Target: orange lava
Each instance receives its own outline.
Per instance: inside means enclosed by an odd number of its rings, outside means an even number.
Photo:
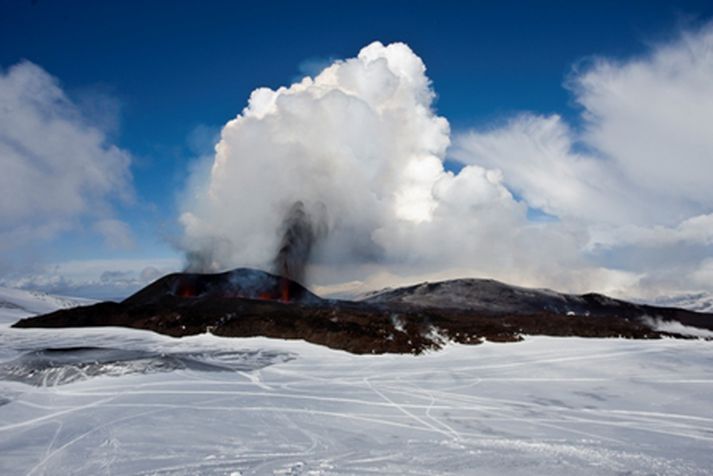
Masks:
[[[280,288],[280,300],[283,302],[289,302],[289,281],[285,278],[281,279]]]
[[[194,289],[190,286],[184,286],[179,289],[178,296],[184,298],[194,297],[195,295]]]

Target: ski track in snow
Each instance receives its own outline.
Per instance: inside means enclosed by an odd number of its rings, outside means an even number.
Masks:
[[[95,346],[166,353],[193,352],[241,352],[242,360],[289,353],[296,358],[249,370],[214,372],[184,369],[161,373],[97,376],[64,385],[34,386],[14,381],[0,381],[0,475],[209,475],[458,474],[641,475],[645,474],[701,475],[713,473],[713,344],[704,341],[595,339],[530,337],[520,343],[447,346],[444,350],[416,357],[407,355],[357,356],[296,341],[265,339],[228,339],[205,335],[175,339],[147,332],[115,328],[50,330],[12,329],[0,324],[0,365],[28,351],[52,347]]]

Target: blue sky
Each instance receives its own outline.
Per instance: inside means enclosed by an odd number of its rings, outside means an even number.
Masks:
[[[596,55],[614,60],[634,57],[686,30],[705,24],[713,15],[713,3],[704,1],[490,2],[271,2],[56,2],[0,1],[0,66],[5,70],[23,59],[31,61],[53,76],[86,118],[106,132],[108,140],[130,154],[135,200],[114,205],[115,216],[130,226],[137,245],[126,249],[107,247],[87,223],[59,234],[49,245],[35,247],[31,251],[48,261],[106,258],[162,258],[179,255],[168,243],[179,233],[177,201],[197,156],[210,150],[212,135],[244,108],[251,90],[263,86],[275,88],[317,71],[335,59],[354,57],[369,42],[405,42],[424,62],[437,95],[435,110],[449,121],[453,132],[496,128],[521,111],[543,114],[557,113],[577,129],[581,110],[563,84],[577,65],[586,66]]]

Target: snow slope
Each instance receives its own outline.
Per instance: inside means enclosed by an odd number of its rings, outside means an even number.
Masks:
[[[713,293],[703,292],[686,293],[668,296],[660,297],[652,301],[650,304],[662,306],[679,307],[699,312],[704,312],[713,313]]]
[[[577,310],[581,307],[586,307],[586,303],[577,295],[560,293],[547,289],[539,289],[516,286],[489,279],[462,278],[458,279],[434,282],[426,282],[411,286],[382,290],[366,294],[361,299],[372,303],[391,302],[445,308],[450,307],[490,312],[511,313],[534,313],[546,310],[564,313]]]
[[[43,314],[54,311],[58,309],[69,308],[93,303],[94,301],[88,299],[57,296],[35,291],[30,291],[19,289],[0,287],[0,323],[12,323],[21,318],[31,315]]]
[[[656,341],[530,337],[520,343],[453,346],[423,356],[401,355],[358,356],[301,342],[261,338],[233,339],[205,335],[176,339],[143,331],[112,328],[82,329],[12,329],[0,323],[0,369],[12,363],[18,372],[25,357],[49,348],[118,348],[147,359],[190,355],[212,366],[186,366],[146,372],[147,365],[129,365],[129,370],[87,373],[71,380],[0,380],[0,475],[242,474],[320,475],[343,474],[519,474],[579,475],[642,474],[704,475],[713,467],[713,345],[705,341],[662,340]],[[94,359],[111,370],[116,363],[106,359]],[[50,365],[67,365],[67,360],[58,359]]]

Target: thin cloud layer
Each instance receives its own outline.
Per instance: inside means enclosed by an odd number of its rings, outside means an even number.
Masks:
[[[86,297],[96,299],[120,300],[166,274],[174,272],[180,268],[180,260],[168,258],[161,259],[112,259],[78,260],[59,263],[17,276],[0,277],[0,287],[20,288],[30,290],[35,290],[60,295]]]
[[[582,133],[582,140],[593,147],[638,188],[653,197],[662,197],[657,203],[668,202],[668,206],[662,205],[651,221],[666,221],[669,226],[694,214],[710,213],[713,208],[713,188],[710,180],[713,175],[713,135],[710,130],[713,116],[713,27],[709,26],[697,32],[685,33],[675,43],[661,46],[645,57],[621,63],[604,59],[597,60],[591,68],[575,77],[570,84],[578,102],[584,109],[585,126]]]

